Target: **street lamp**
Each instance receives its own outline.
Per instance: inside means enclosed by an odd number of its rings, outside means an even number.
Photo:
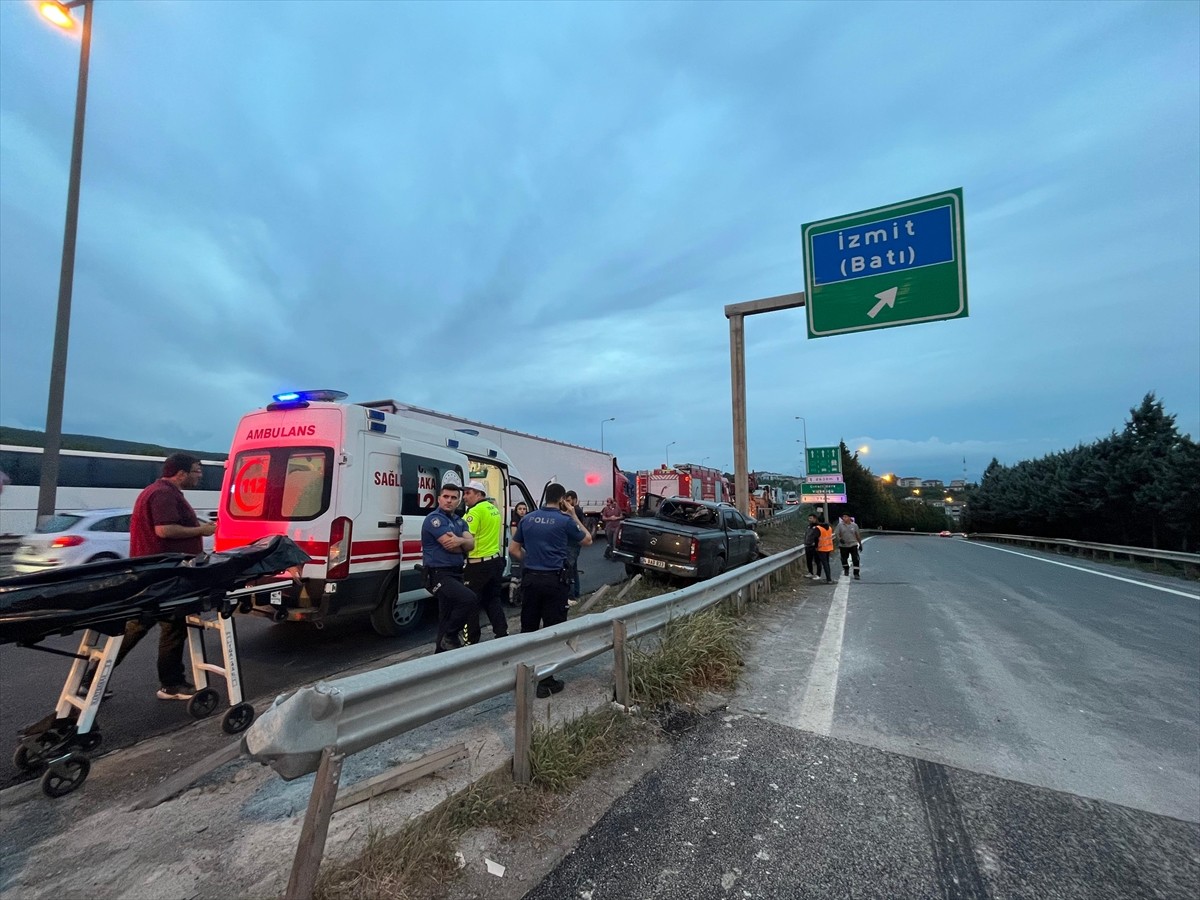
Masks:
[[[93,0],[74,0],[65,3],[48,0],[39,5],[39,10],[45,18],[64,29],[74,28],[75,22],[69,10],[80,7],[84,9],[71,157],[58,298],[44,441],[37,510],[38,522],[54,514],[60,458],[64,393],[74,269],[83,142],[93,5]]]
[[[856,449],[856,454],[861,454],[865,455],[869,453],[869,446],[863,445]]]
[[[601,437],[600,448],[602,452],[604,449],[604,427],[607,422],[616,421],[615,417],[610,417],[600,421],[600,429]]]
[[[705,456],[701,459],[700,466],[703,467],[705,462],[707,461],[707,459],[711,458],[710,454],[709,456]]]
[[[803,472],[807,477],[807,451],[808,447],[807,442],[807,427],[805,417],[801,416],[795,416],[793,418],[802,422],[803,434],[804,461],[803,468]]]
[[[669,447],[677,443],[677,441],[672,441],[666,445],[665,452],[665,461],[666,468],[669,468]]]

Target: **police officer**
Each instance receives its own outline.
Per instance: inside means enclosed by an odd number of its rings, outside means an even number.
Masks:
[[[500,638],[508,635],[508,626],[501,599],[501,585],[505,561],[501,553],[502,515],[493,503],[488,501],[486,486],[482,482],[472,480],[464,490],[464,497],[468,508],[464,519],[474,539],[474,546],[467,555],[463,581],[475,594],[479,607],[487,614],[494,636]],[[481,634],[478,610],[467,621],[468,642],[472,644],[480,643]]]
[[[426,517],[421,529],[422,559],[426,588],[438,602],[438,630],[434,652],[441,652],[462,646],[462,631],[472,616],[478,617],[477,602],[474,594],[463,582],[464,558],[474,546],[474,537],[468,529],[465,520],[456,513],[463,492],[457,472],[450,471],[444,479],[438,497],[438,509]]]
[[[508,548],[515,561],[523,561],[521,629],[523,634],[566,621],[569,589],[568,545],[589,546],[593,538],[580,522],[572,506],[564,501],[565,489],[561,484],[553,483],[546,486],[543,506],[522,518]],[[565,684],[552,676],[538,682],[537,697],[544,698],[561,691]]]

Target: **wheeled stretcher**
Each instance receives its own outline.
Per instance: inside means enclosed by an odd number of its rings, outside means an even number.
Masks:
[[[261,582],[308,561],[308,556],[286,537],[275,536],[236,550],[195,557],[173,554],[91,564],[37,575],[0,579],[0,643],[11,643],[74,659],[53,713],[24,729],[14,755],[14,765],[26,772],[43,770],[42,791],[52,797],[63,796],[81,786],[91,768],[87,754],[98,747],[103,739],[96,726],[96,717],[123,641],[126,620],[141,619],[146,626],[162,618],[182,616],[187,626],[187,646],[196,693],[187,703],[189,714],[200,719],[216,711],[220,695],[209,686],[209,674],[225,680],[230,707],[221,721],[226,733],[237,734],[252,723],[255,709],[243,699],[233,612],[248,609],[250,594],[290,585],[290,581],[265,584]],[[84,631],[75,653],[39,645],[45,638]],[[208,661],[203,636],[209,630],[218,632],[222,663]]]

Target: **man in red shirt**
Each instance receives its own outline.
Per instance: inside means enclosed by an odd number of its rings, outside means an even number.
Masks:
[[[197,555],[203,552],[203,538],[215,534],[215,523],[201,523],[182,492],[199,486],[202,475],[201,460],[189,454],[177,453],[167,458],[162,466],[163,477],[143,490],[134,503],[130,527],[130,556],[135,557],[167,553],[182,553]],[[195,687],[186,680],[183,663],[183,651],[187,635],[187,626],[181,618],[161,618],[157,668],[160,682],[157,698],[187,700],[195,694]],[[126,622],[125,636],[116,661],[117,665],[149,631],[137,618]]]

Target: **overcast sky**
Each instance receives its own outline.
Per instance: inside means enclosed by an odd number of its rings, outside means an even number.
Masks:
[[[634,469],[676,461],[732,467],[728,304],[803,290],[802,224],[957,187],[964,189],[968,318],[808,340],[803,308],[745,320],[751,468],[800,472],[800,442],[870,447],[863,461],[877,473],[977,480],[993,456],[1008,464],[1104,437],[1152,390],[1190,435],[1200,436],[1200,9],[1195,2],[832,4],[193,2],[186,0],[96,0],[64,431],[225,451],[238,418],[283,389],[329,386],[360,400],[392,398],[567,441],[598,447],[603,418],[605,448]],[[44,428],[79,44],[43,22],[27,0],[0,1],[0,423]]]

